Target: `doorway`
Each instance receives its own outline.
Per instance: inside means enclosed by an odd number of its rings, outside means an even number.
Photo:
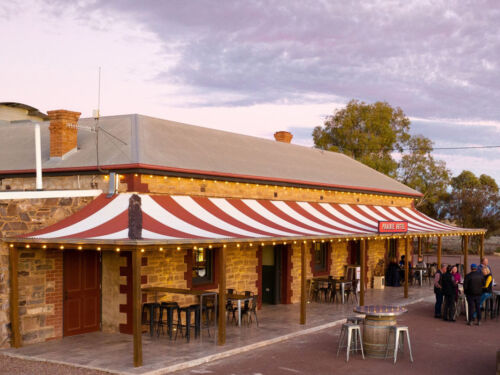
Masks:
[[[291,303],[291,282],[290,278],[291,270],[291,253],[289,247],[285,245],[270,245],[262,247],[262,302],[268,304],[284,304]]]
[[[100,289],[101,281],[101,262],[100,253],[96,251],[87,251],[65,250],[63,257],[63,336],[68,336],[91,332],[100,330],[101,317],[101,293]]]

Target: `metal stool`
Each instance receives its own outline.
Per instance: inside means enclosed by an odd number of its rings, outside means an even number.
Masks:
[[[360,325],[363,323],[364,323],[364,317],[356,316],[350,316],[352,317],[347,317],[347,323],[352,323]]]
[[[337,357],[339,354],[341,349],[345,347],[347,352],[346,357],[346,361],[349,362],[349,354],[352,349],[353,352],[360,351],[364,360],[364,354],[361,333],[360,324],[346,323],[342,325],[337,352]],[[345,339],[346,341],[345,345],[342,343]],[[353,342],[353,348],[351,348],[351,342]]]
[[[141,313],[142,320],[142,324],[149,324],[150,328],[150,335],[153,336],[154,332],[154,325],[158,323],[156,319],[156,310],[160,310],[160,304],[158,303],[144,303],[142,307],[142,315]],[[143,318],[145,317],[147,312],[149,312],[149,321]]]
[[[388,356],[389,350],[389,345],[391,333],[394,333],[394,364],[396,363],[398,350],[401,346],[401,352],[403,352],[404,346],[404,334],[406,333],[408,347],[409,349],[410,361],[413,362],[413,359],[411,347],[409,334],[409,330],[407,326],[390,326],[389,334],[387,339],[386,352],[385,358],[389,357]],[[400,336],[403,336],[401,340],[400,341]]]
[[[166,325],[170,340],[172,339],[172,335],[174,322],[173,319],[174,315],[174,311],[178,311],[179,307],[178,302],[162,302],[160,306],[160,311],[157,332],[159,337],[160,333],[160,328],[163,334],[163,326]],[[163,316],[165,310],[166,312],[166,323],[163,318]]]

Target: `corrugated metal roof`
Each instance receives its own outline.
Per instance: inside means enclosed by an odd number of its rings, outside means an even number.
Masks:
[[[291,144],[165,120],[139,115],[104,116],[100,120],[100,127],[124,142],[122,143],[104,132],[100,132],[99,145],[99,164],[109,166],[140,164],[159,169],[171,168],[176,171],[210,175],[224,175],[251,179],[313,184],[359,190],[380,191],[416,196],[420,193],[342,154]],[[33,124],[19,124],[13,125],[0,125],[0,173],[11,171],[33,170],[35,165],[34,152]],[[49,122],[41,123],[43,168],[47,170],[54,169],[73,169],[85,167],[93,168],[97,165],[95,133],[87,130],[80,130],[78,134],[78,151],[61,160],[49,159]],[[78,124],[83,127],[93,127],[95,123],[94,119],[81,119]]]

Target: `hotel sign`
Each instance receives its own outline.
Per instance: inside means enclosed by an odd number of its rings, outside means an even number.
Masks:
[[[379,221],[378,224],[378,232],[381,233],[406,233],[408,230],[408,222],[406,221]]]

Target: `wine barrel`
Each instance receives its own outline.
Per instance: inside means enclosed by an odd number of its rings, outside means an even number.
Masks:
[[[387,344],[387,340],[389,333],[389,327],[396,325],[396,318],[391,316],[385,317],[381,317],[367,316],[364,321],[363,340],[364,354],[369,357],[376,358],[384,358],[385,356]]]

